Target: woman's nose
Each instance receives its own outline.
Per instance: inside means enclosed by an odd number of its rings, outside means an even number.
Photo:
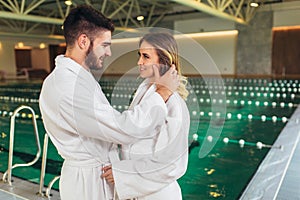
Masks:
[[[137,64],[140,65],[144,64],[143,63],[143,61],[141,57],[139,57]]]

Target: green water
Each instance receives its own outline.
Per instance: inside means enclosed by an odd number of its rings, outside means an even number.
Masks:
[[[206,88],[203,79],[189,78],[192,92],[187,102],[191,115],[191,123],[189,139],[191,143],[193,134],[197,134],[200,145],[192,149],[189,156],[188,170],[184,176],[179,180],[185,200],[214,199],[238,199],[265,156],[269,149],[265,148],[259,149],[254,145],[259,141],[271,146],[286,123],[282,122],[282,117],[290,117],[296,107],[288,107],[287,103],[299,104],[298,91],[277,91],[276,86],[286,88],[299,88],[296,80],[284,82],[269,80],[262,80],[255,82],[235,79],[223,79],[226,87],[224,95],[216,95],[222,98],[224,103],[212,102],[214,97],[209,95],[209,91],[214,92],[223,90],[218,88]],[[10,124],[9,113],[21,105],[28,105],[34,108],[36,114],[40,116],[37,100],[39,95],[40,83],[2,83],[0,87],[0,135],[0,171],[4,172],[7,167]],[[26,111],[23,116],[17,118],[15,140],[14,163],[27,162],[33,159],[36,150],[31,121]],[[49,142],[48,155],[45,182],[46,186],[60,171],[62,160],[51,142]],[[108,98],[119,111],[123,111],[130,98],[123,99],[118,97],[114,98],[111,94],[116,92],[113,87],[117,79],[104,79],[100,81],[103,89]],[[38,183],[40,175],[41,159],[30,168],[17,168],[13,170],[13,175]],[[209,144],[206,134],[208,130],[213,132],[220,127],[222,131],[220,136],[213,139],[211,144],[216,143],[204,158],[199,158],[199,151],[204,143]],[[43,145],[44,129],[41,118],[37,119],[40,136],[41,145]],[[225,114],[225,118],[215,117],[214,111],[222,110],[225,106],[226,114],[231,113],[231,118]],[[241,138],[247,143],[241,148],[238,142]],[[119,94],[134,93],[120,89]],[[266,115],[267,120],[262,123],[261,116]],[[271,119],[275,114],[278,118],[275,123]],[[225,137],[229,138],[229,143],[222,142]],[[136,83],[127,85],[136,88]],[[271,102],[276,102],[276,107],[271,106]],[[284,108],[278,105],[285,101]],[[248,114],[252,114],[252,120],[248,119]],[[261,102],[259,106],[255,105],[257,101]],[[215,85],[221,85],[217,82],[210,84]],[[58,189],[58,182],[53,187]],[[244,88],[253,86],[252,90]],[[267,107],[262,103],[268,102]],[[286,98],[281,95],[285,92]],[[237,118],[239,113],[242,119]],[[291,94],[296,95],[291,99]],[[279,92],[281,96],[275,96]],[[255,94],[250,96],[251,91]],[[270,86],[267,92],[266,87]],[[296,81],[297,85],[292,85]],[[119,102],[114,101],[119,98]],[[211,99],[208,103],[206,99]],[[226,99],[231,102],[226,103]],[[211,117],[209,112],[213,112]],[[274,96],[270,97],[271,92]]]

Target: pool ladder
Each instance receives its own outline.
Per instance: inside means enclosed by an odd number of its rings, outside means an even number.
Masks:
[[[12,183],[12,179],[11,178],[13,169],[19,167],[27,167],[32,165],[36,163],[40,157],[41,151],[39,136],[38,131],[37,124],[35,116],[36,116],[34,111],[31,107],[23,105],[19,107],[18,107],[13,113],[11,117],[10,124],[10,136],[9,147],[8,166],[7,171],[3,174],[3,178],[1,179],[5,182],[9,182],[8,183],[11,187]],[[32,115],[32,119],[34,130],[37,148],[38,149],[35,157],[31,162],[20,164],[16,164],[12,165],[13,159],[14,140],[15,128],[15,118],[20,111],[26,109],[30,111]]]
[[[27,167],[32,165],[36,163],[38,160],[40,156],[41,152],[41,147],[40,143],[39,136],[36,119],[35,116],[36,116],[34,111],[31,107],[23,105],[19,107],[13,112],[13,113],[11,117],[10,124],[10,140],[8,162],[8,167],[7,171],[3,174],[2,180],[12,186],[12,178],[11,180],[12,173],[12,169],[19,167]],[[14,142],[15,126],[15,118],[20,111],[25,109],[27,109],[31,112],[32,116],[32,119],[34,130],[37,148],[38,149],[35,158],[30,162],[22,164],[16,164],[12,165],[13,157]],[[48,136],[46,133],[44,137],[44,142],[42,160],[40,179],[39,191],[40,192],[36,193],[42,196],[50,197],[50,192],[53,185],[60,177],[61,176],[57,176],[52,179],[49,184],[45,192],[43,192],[44,182],[46,167],[47,154],[48,144]]]

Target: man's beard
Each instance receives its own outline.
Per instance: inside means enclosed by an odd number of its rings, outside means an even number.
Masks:
[[[85,62],[86,66],[91,70],[100,70],[102,69],[102,65],[99,61],[99,59],[96,55],[93,50],[93,43],[91,43],[91,44],[88,51],[87,52]]]

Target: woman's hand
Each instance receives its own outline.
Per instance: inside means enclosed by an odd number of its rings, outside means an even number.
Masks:
[[[109,166],[105,166],[102,168],[103,174],[100,176],[103,178],[105,178],[108,183],[113,184],[114,184],[114,179],[112,171],[112,167],[110,164]]]

